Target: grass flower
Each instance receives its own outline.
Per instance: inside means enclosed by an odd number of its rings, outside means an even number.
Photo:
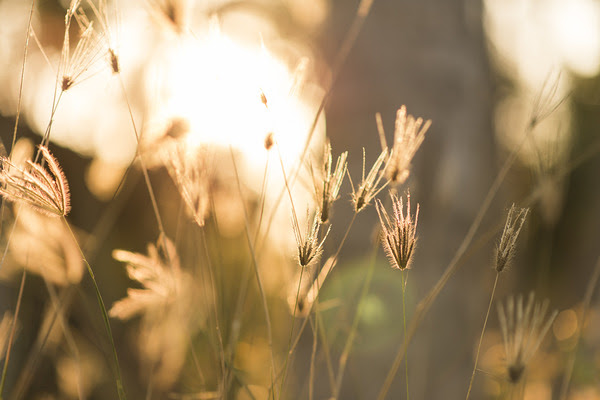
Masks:
[[[383,165],[386,161],[388,153],[386,148],[383,150],[373,165],[365,179],[365,150],[363,149],[362,181],[357,190],[355,190],[351,182],[353,194],[352,195],[352,199],[356,213],[360,212],[365,207],[370,204],[370,202],[387,184],[387,182],[380,186],[381,179],[383,178],[383,174],[380,170]]]
[[[339,198],[339,191],[343,181],[347,168],[347,160],[348,152],[343,152],[337,159],[335,168],[332,174],[332,151],[330,143],[326,143],[325,148],[324,159],[322,171],[322,178],[318,181],[314,180],[315,190],[317,197],[318,204],[320,205],[320,214],[321,222],[325,223],[329,220],[333,203]]]
[[[63,92],[68,90],[75,84],[81,81],[83,75],[87,73],[92,66],[103,56],[103,38],[95,30],[92,22],[86,17],[84,12],[80,8],[81,4],[81,0],[72,0],[65,16],[65,31],[60,61],[61,77],[60,87]],[[81,34],[73,51],[71,53],[70,42],[70,29],[72,21],[74,17],[82,33]]]
[[[413,219],[410,208],[410,194],[407,194],[406,209],[406,214],[404,211],[404,206],[402,198],[390,193],[393,209],[393,215],[389,215],[379,199],[376,203],[376,207],[382,227],[382,244],[393,268],[404,270],[410,267],[412,256],[416,242],[416,230],[418,221],[419,205],[417,204],[416,212]]]
[[[209,212],[210,204],[209,193],[210,187],[208,162],[206,149],[201,148],[192,150],[186,150],[183,145],[176,145],[169,155],[167,162],[167,167],[170,174],[191,215],[199,226],[204,226],[206,216]]]
[[[524,308],[522,295],[518,296],[516,302],[512,296],[506,301],[506,309],[500,302],[498,306],[498,314],[505,348],[507,372],[509,381],[514,384],[520,381],[525,371],[527,364],[539,347],[557,314],[556,310],[546,319],[548,304],[547,300],[541,303],[535,302],[533,291],[529,296],[527,303]]]
[[[299,225],[297,220],[294,216],[292,225],[298,248],[298,262],[301,267],[306,267],[318,257],[322,251],[323,245],[330,231],[331,225],[319,243],[319,236],[321,224],[320,212],[315,212],[312,222],[307,210],[307,225],[304,237],[300,231]]]
[[[168,238],[159,239],[158,245],[149,244],[147,250],[147,255],[121,250],[115,250],[112,255],[116,260],[126,263],[129,277],[141,285],[140,289],[129,288],[126,297],[116,302],[110,310],[110,316],[124,320],[140,315],[142,322],[138,345],[143,360],[156,368],[153,372],[156,384],[161,387],[167,387],[175,381],[185,362],[190,335],[200,313],[194,312],[201,303],[192,277],[181,269],[175,246]]]
[[[0,161],[2,168],[0,172],[0,195],[4,196],[7,200],[25,204],[40,212],[52,216],[66,216],[70,210],[70,197],[68,184],[64,174],[58,163],[45,146],[39,146],[44,162],[48,165],[49,171],[40,164],[29,161],[26,162],[26,167],[22,169],[13,163],[10,159],[2,157]]]
[[[19,272],[24,268],[30,273],[40,276],[51,283],[63,287],[71,285],[77,285],[82,279],[85,267],[76,241],[70,233],[66,225],[59,219],[26,208],[20,210],[14,226],[13,235],[8,245],[10,262],[0,270],[0,279],[7,278]]]
[[[415,154],[424,140],[425,134],[431,125],[431,120],[424,121],[422,118],[416,118],[406,112],[406,107],[402,106],[397,112],[396,116],[393,147],[388,161],[386,165],[386,177],[392,182],[399,184],[404,183],[409,175],[412,160]],[[377,118],[378,125],[383,138],[384,138],[380,115],[378,113]]]
[[[528,208],[517,209],[514,204],[510,208],[501,238],[496,250],[496,264],[495,268],[497,272],[502,272],[514,255],[516,244],[519,234],[528,214],[529,210]]]

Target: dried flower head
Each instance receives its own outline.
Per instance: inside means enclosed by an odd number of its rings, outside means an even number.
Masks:
[[[6,158],[0,158],[1,167],[0,176],[0,194],[10,201],[20,202],[28,205],[36,210],[52,216],[66,216],[70,210],[70,197],[68,184],[63,172],[58,163],[45,146],[39,146],[44,161],[49,166],[49,172],[40,164],[28,161],[25,168],[21,169]]]
[[[527,364],[539,347],[557,314],[556,310],[545,320],[548,309],[548,299],[541,303],[535,302],[533,291],[528,298],[527,304],[523,308],[523,295],[518,295],[515,308],[515,299],[511,295],[506,302],[506,310],[500,302],[497,309],[504,342],[506,357],[507,374],[510,382],[515,383],[520,381],[525,371]]]
[[[168,157],[167,164],[168,170],[178,190],[195,222],[200,226],[204,226],[205,220],[210,208],[209,192],[210,188],[208,155],[204,148],[200,148],[192,150],[186,149],[184,145],[179,144],[173,148]]]
[[[519,209],[513,204],[510,208],[500,241],[496,249],[496,264],[495,268],[497,272],[502,272],[514,255],[517,240],[521,229],[525,221],[529,211],[528,207]]]
[[[264,146],[267,151],[271,149],[275,142],[274,141],[274,133],[272,132],[268,132],[264,140]]]
[[[318,203],[320,206],[320,214],[321,222],[325,223],[329,220],[333,203],[338,199],[339,191],[345,174],[347,169],[347,160],[348,152],[343,152],[337,159],[334,172],[332,174],[332,150],[329,141],[325,146],[324,159],[320,179],[313,178]]]
[[[104,54],[102,50],[104,46],[102,36],[94,29],[93,22],[90,21],[80,7],[81,0],[72,0],[65,16],[65,32],[64,36],[60,62],[61,90],[66,91],[70,89],[73,85],[81,81],[83,75],[87,73],[94,64],[103,57]],[[70,27],[74,17],[80,29],[81,33],[73,52],[71,52],[70,43]]]
[[[381,201],[377,199],[376,206],[382,229],[382,243],[385,251],[391,263],[392,267],[402,270],[410,268],[412,257],[416,242],[416,230],[418,221],[419,207],[418,203],[413,221],[410,208],[410,193],[407,194],[406,207],[406,213],[404,213],[404,207],[402,197],[398,198],[395,194],[390,193],[393,209],[393,214],[391,217],[385,209]]]
[[[294,214],[293,215],[292,225],[298,248],[298,262],[301,267],[306,267],[319,256],[322,250],[322,247],[330,231],[331,225],[319,243],[319,236],[321,224],[320,214],[317,209],[311,223],[311,219],[308,210],[306,221],[307,219],[306,233],[304,237],[300,231],[298,221]]]
[[[401,184],[405,182],[409,175],[411,163],[412,159],[422,143],[425,135],[431,124],[431,120],[424,121],[422,118],[416,118],[406,112],[406,107],[402,106],[397,112],[395,124],[394,139],[392,150],[388,161],[386,165],[386,175],[389,180],[394,183]],[[378,113],[377,120],[380,131],[383,132],[380,115]]]
[[[197,318],[205,316],[203,312],[198,312],[199,305],[203,303],[199,297],[199,292],[191,275],[182,270],[175,246],[168,238],[164,237],[158,239],[157,245],[149,244],[147,248],[147,255],[121,250],[115,250],[112,255],[116,260],[126,263],[129,277],[141,285],[140,289],[129,288],[126,297],[116,302],[109,312],[110,316],[124,320],[129,319],[137,315],[142,316],[139,343],[139,349],[143,360],[156,368],[154,376],[159,387],[167,387],[176,379],[185,361],[188,347],[189,336],[198,322]]]
[[[109,8],[107,5],[107,0],[87,0],[87,4],[92,11],[96,18],[96,21],[100,27],[101,34],[100,37],[105,43],[108,55],[108,60],[112,73],[116,74],[120,72],[120,65],[118,53],[116,49],[116,39],[114,33],[111,32],[111,22],[109,19]],[[111,15],[113,22],[118,24],[119,16],[117,12],[117,7],[113,2]],[[79,15],[83,15],[82,11]]]
[[[64,222],[54,217],[24,207],[20,209],[14,225],[12,237],[8,245],[10,262],[0,270],[0,276],[6,273],[7,277],[20,272],[24,269],[43,278],[54,285],[65,287],[71,285],[76,285],[81,281],[85,267],[83,263],[77,242]]]
[[[360,212],[363,208],[367,206],[370,202],[387,184],[387,182],[380,186],[381,179],[383,178],[383,173],[380,171],[387,158],[387,149],[383,150],[373,165],[366,178],[365,177],[365,151],[363,147],[362,181],[357,190],[355,191],[351,180],[352,189],[353,191],[352,199],[356,213]]]

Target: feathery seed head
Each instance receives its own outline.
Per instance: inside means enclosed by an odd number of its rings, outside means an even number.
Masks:
[[[392,150],[388,161],[386,165],[386,175],[389,180],[397,184],[403,184],[409,176],[411,163],[412,159],[422,143],[425,135],[431,124],[431,120],[424,121],[422,118],[416,118],[406,112],[406,107],[402,106],[397,112],[395,124],[394,139]]]
[[[419,207],[418,203],[414,217],[411,214],[410,193],[407,193],[406,208],[406,213],[404,212],[403,197],[398,198],[395,194],[389,193],[392,201],[393,213],[390,217],[380,200],[376,200],[376,207],[380,220],[382,231],[381,238],[383,246],[393,268],[402,270],[410,268],[414,249],[416,244],[416,230],[418,221]]]
[[[0,161],[2,168],[0,172],[0,194],[10,201],[19,202],[26,204],[38,211],[51,216],[66,216],[70,210],[70,197],[68,184],[65,176],[57,161],[50,153],[45,146],[39,146],[44,162],[48,165],[49,171],[39,164],[28,161],[26,168],[22,169],[12,163],[10,159],[2,157]]]
[[[386,186],[388,182],[386,182],[380,186],[381,179],[383,178],[383,172],[380,171],[382,166],[385,162],[388,154],[387,149],[383,150],[373,165],[366,178],[365,177],[365,151],[363,147],[363,156],[362,181],[357,190],[353,190],[352,201],[353,199],[354,208],[356,213],[360,212],[365,207],[370,204],[370,201]]]
[[[529,211],[528,207],[519,209],[513,204],[509,210],[507,218],[500,241],[496,249],[496,264],[495,268],[497,272],[502,272],[514,255],[516,244],[520,231],[525,221]]]
[[[267,108],[268,108],[268,105],[267,98],[264,92],[261,89],[260,94],[261,103]]]
[[[324,242],[329,234],[331,227],[331,225],[319,243],[319,236],[321,224],[320,213],[317,209],[311,223],[311,219],[308,210],[307,213],[307,221],[306,232],[304,238],[300,230],[298,222],[293,214],[292,225],[298,248],[298,262],[301,267],[306,267],[317,258],[320,256]]]
[[[338,198],[340,188],[347,169],[347,160],[348,152],[343,152],[337,159],[334,172],[332,174],[332,150],[329,141],[325,146],[324,158],[322,170],[322,182],[315,182],[315,189],[317,196],[317,200],[320,206],[320,217],[322,223],[326,223],[329,219],[331,212],[331,208],[333,204]]]
[[[114,49],[110,48],[108,50],[110,63],[113,74],[116,74],[120,72],[120,68],[119,59]]]
[[[515,299],[511,295],[506,302],[506,308],[499,302],[498,307],[498,312],[505,350],[507,373],[510,382],[514,384],[519,382],[524,374],[527,364],[539,347],[557,314],[556,310],[546,319],[546,314],[548,310],[548,301],[546,300],[541,303],[535,301],[533,291],[528,298],[527,304],[523,307],[523,295],[518,295],[515,308]]]
[[[209,193],[210,189],[209,168],[209,161],[205,149],[202,148],[195,150],[195,154],[190,154],[190,150],[186,150],[184,145],[177,144],[173,150],[169,154],[167,162],[167,169],[194,220],[200,226],[204,226],[205,220],[210,208]]]
[[[266,150],[270,150],[274,144],[274,136],[273,132],[269,132],[266,136],[264,142],[264,146]]]
[[[61,90],[66,91],[82,80],[83,75],[87,73],[103,55],[103,37],[94,28],[93,22],[90,22],[86,15],[79,7],[79,2],[72,2],[71,6],[67,12],[65,19],[65,31],[60,63],[61,85]],[[71,53],[70,42],[70,26],[74,16],[81,32],[74,50]]]

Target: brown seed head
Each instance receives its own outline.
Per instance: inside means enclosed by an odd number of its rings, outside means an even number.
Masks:
[[[376,200],[376,207],[380,220],[382,231],[381,238],[383,246],[393,268],[402,270],[410,268],[413,253],[416,243],[416,230],[418,221],[419,207],[418,203],[414,218],[411,214],[410,203],[410,193],[407,194],[406,207],[405,213],[402,197],[389,193],[392,201],[393,213],[390,217],[380,200]]]
[[[311,223],[311,219],[307,210],[307,221],[306,232],[304,238],[300,230],[297,219],[293,216],[292,225],[297,244],[298,252],[298,262],[301,267],[306,267],[317,258],[320,256],[324,242],[330,231],[331,225],[319,243],[319,236],[321,224],[320,213],[316,211]]]
[[[7,158],[0,158],[2,169],[0,173],[0,194],[8,200],[26,204],[38,211],[51,216],[66,216],[70,210],[70,198],[69,187],[65,176],[58,163],[45,146],[39,146],[44,162],[48,165],[49,171],[39,164],[28,161],[26,168],[22,169],[15,165]]]
[[[269,132],[265,138],[264,141],[264,146],[266,150],[270,150],[274,144],[274,136],[273,132]]]
[[[497,272],[502,272],[510,261],[514,255],[517,241],[520,231],[530,210],[527,208],[518,209],[514,204],[510,208],[500,241],[496,249],[496,264],[495,268]]]

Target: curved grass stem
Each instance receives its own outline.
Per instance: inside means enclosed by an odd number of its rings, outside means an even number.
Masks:
[[[88,273],[92,281],[100,310],[101,310],[103,320],[112,349],[112,353],[115,365],[115,376],[118,395],[120,400],[126,400],[126,396],[123,383],[120,366],[110,323],[107,310],[98,286],[94,273],[83,252],[68,222],[65,217],[62,217],[64,222],[67,226],[68,230],[77,246]]]

